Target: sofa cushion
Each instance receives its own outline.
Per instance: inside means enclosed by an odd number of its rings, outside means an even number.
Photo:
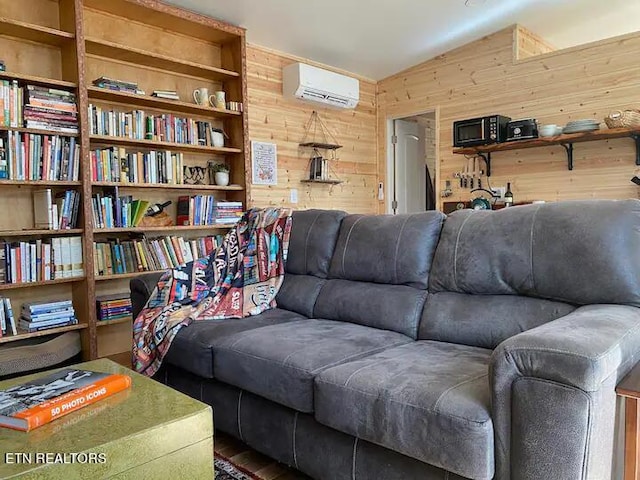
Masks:
[[[207,320],[197,321],[179,331],[164,359],[168,363],[205,378],[214,378],[213,368],[214,346],[221,342],[225,337],[241,332],[261,327],[304,319],[302,315],[275,307],[258,315],[237,319]]]
[[[333,279],[326,280],[317,299],[314,311],[314,317],[339,320],[377,328],[395,331],[416,339],[419,322],[427,294],[426,290],[421,290],[403,285],[384,285],[372,283]]]
[[[214,372],[217,379],[238,387],[302,412],[313,412],[313,381],[315,376],[325,369],[412,341],[407,336],[396,333],[343,322],[311,319],[264,327],[230,336],[214,347]]]
[[[463,210],[452,213],[445,222],[433,262],[429,288],[431,292],[445,291],[476,294],[515,294],[550,299],[573,304],[625,304],[640,306],[640,264],[637,253],[640,249],[640,200],[592,200],[588,201],[572,201],[522,206],[496,211]]]
[[[276,298],[276,304],[281,308],[298,313],[307,317],[312,317],[315,304],[322,287],[326,283],[325,279],[319,278],[312,275],[298,275],[290,273],[285,273],[284,279]]]
[[[383,351],[374,355],[327,369],[317,375],[315,381],[315,417],[319,422],[338,430],[469,478],[490,480],[494,472],[493,424],[490,415],[490,398],[488,376],[488,364],[491,351],[473,347],[430,341],[419,341]]]
[[[514,295],[476,295],[446,292],[440,292],[429,295],[420,322],[419,339],[435,340],[494,349],[503,341],[522,332],[567,315],[575,310],[575,306],[560,302]]]
[[[312,210],[294,211],[292,215],[292,225],[289,244],[287,261],[285,267],[285,272],[300,275],[311,275],[322,278],[327,276],[331,259],[333,255],[342,219],[346,216],[346,212],[335,210]]]
[[[441,212],[433,211],[415,214],[393,215],[350,215],[343,219],[328,277],[351,280],[396,285],[406,285],[425,290],[427,288],[429,272],[434,252],[445,216]]]

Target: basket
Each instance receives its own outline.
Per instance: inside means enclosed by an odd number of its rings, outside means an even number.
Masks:
[[[606,124],[609,128],[631,128],[640,127],[640,110],[627,110],[621,111],[617,110],[610,113],[604,120]]]

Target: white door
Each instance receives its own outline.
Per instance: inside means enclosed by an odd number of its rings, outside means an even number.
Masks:
[[[426,211],[426,173],[424,127],[415,122],[400,120],[394,120],[395,142],[395,153],[392,166],[394,174],[392,184],[393,190],[392,213],[416,213]]]

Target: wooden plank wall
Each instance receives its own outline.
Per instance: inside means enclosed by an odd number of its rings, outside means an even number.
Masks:
[[[251,185],[248,202],[250,206],[288,206],[298,209],[319,208],[342,209],[352,213],[375,213],[377,208],[376,98],[376,83],[360,77],[360,102],[356,110],[345,110],[322,108],[294,100],[285,99],[282,94],[282,68],[290,63],[299,61],[334,70],[330,67],[249,44],[247,51],[247,63],[250,140],[276,143],[278,153],[278,186]],[[300,180],[308,178],[308,163],[310,151],[299,149],[298,145],[304,137],[304,128],[314,110],[318,111],[321,119],[343,148],[338,151],[339,160],[335,163],[334,172],[344,184],[334,185],[301,183]],[[290,189],[297,189],[299,202],[295,204],[290,204]]]
[[[385,178],[386,138],[386,118],[406,116],[434,109],[439,113],[439,171],[436,176],[438,191],[444,187],[445,179],[452,179],[454,173],[462,168],[464,157],[452,154],[452,121],[497,113],[507,115],[515,119],[534,117],[542,124],[554,123],[562,125],[571,120],[586,118],[602,120],[610,111],[629,107],[640,108],[640,65],[637,61],[637,53],[640,49],[640,32],[518,60],[514,54],[520,36],[527,35],[527,52],[517,52],[526,58],[533,47],[531,35],[515,25],[378,82],[378,144],[379,178]],[[591,198],[638,198],[639,189],[629,180],[637,171],[633,141],[627,138],[574,145],[574,171],[568,172],[565,151],[558,146],[493,154],[491,185],[500,187],[510,180],[516,202],[540,199],[549,201]],[[454,194],[446,200],[460,201],[474,196],[453,181]],[[378,211],[384,211],[384,202],[378,202]]]

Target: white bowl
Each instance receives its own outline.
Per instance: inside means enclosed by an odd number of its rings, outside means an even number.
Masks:
[[[544,125],[539,128],[539,135],[542,137],[549,137],[558,135],[562,133],[562,127],[552,124],[548,124],[550,125]]]

